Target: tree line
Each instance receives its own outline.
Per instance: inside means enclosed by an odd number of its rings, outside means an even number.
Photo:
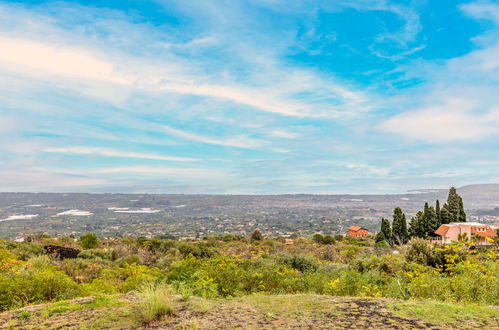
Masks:
[[[426,202],[422,211],[417,212],[416,216],[411,218],[408,228],[406,217],[401,208],[397,206],[394,210],[392,224],[388,219],[382,218],[380,231],[376,237],[376,242],[380,242],[384,241],[391,245],[397,244],[398,245],[405,244],[413,237],[425,238],[425,239],[436,236],[435,232],[441,224],[447,224],[453,222],[466,222],[466,215],[462,198],[453,186],[449,191],[447,202],[440,208],[440,200],[437,200],[435,206],[431,206]]]

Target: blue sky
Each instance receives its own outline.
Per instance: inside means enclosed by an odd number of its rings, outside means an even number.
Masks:
[[[421,188],[444,188],[454,185],[499,182],[499,2],[443,0],[383,1],[190,0],[124,1],[0,1],[0,191],[55,191],[201,193],[392,193]]]

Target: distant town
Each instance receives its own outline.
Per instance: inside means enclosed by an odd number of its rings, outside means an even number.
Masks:
[[[78,236],[91,231],[102,237],[134,237],[188,239],[195,239],[217,234],[235,234],[247,236],[257,228],[266,236],[280,237],[306,236],[316,234],[345,234],[351,225],[361,226],[372,232],[379,231],[381,217],[391,218],[394,204],[400,206],[409,218],[417,212],[425,202],[445,198],[446,190],[434,190],[396,195],[274,195],[264,196],[242,195],[188,195],[144,194],[106,194],[0,193],[0,238],[22,240],[28,235],[43,234],[53,236]],[[474,185],[458,189],[467,202],[468,221],[499,225],[499,199],[496,185]]]

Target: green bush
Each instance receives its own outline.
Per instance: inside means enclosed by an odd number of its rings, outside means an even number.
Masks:
[[[87,249],[89,250],[85,250],[81,251],[78,255],[78,258],[89,259],[94,259],[99,258],[107,260],[111,260],[113,259],[112,254],[111,252],[105,250],[99,249]]]
[[[174,300],[173,296],[174,292],[172,288],[162,283],[155,284],[153,283],[146,283],[141,286],[137,304],[137,315],[139,315],[141,322],[148,323],[163,315],[168,315],[174,313]]]
[[[142,259],[139,255],[135,254],[132,254],[118,259],[114,262],[119,266],[122,267],[128,264],[129,265],[141,265],[144,263]]]
[[[24,306],[28,304],[41,303],[54,300],[69,299],[78,296],[81,292],[79,286],[67,275],[55,267],[47,256],[41,256],[30,259],[27,264],[18,271],[10,273],[4,274],[0,277],[0,310],[5,310]]]
[[[85,249],[92,249],[96,248],[99,244],[99,241],[95,233],[88,233],[81,237],[80,242],[80,246]]]
[[[409,248],[407,251],[407,260],[410,262],[415,262],[422,265],[427,265],[432,266],[437,263],[436,257],[437,259],[436,253],[431,243],[427,240],[420,238],[413,238],[409,243]]]
[[[299,255],[289,255],[281,257],[281,262],[286,265],[303,273],[308,272],[316,272],[319,267],[317,261],[310,257]]]
[[[210,258],[214,257],[218,254],[217,253],[205,243],[199,243],[195,245],[184,243],[185,244],[180,244],[178,248],[181,253],[185,256],[192,255],[197,258]]]

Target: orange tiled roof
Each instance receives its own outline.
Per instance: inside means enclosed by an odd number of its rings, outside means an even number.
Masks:
[[[368,230],[364,228],[359,226],[353,225],[352,224],[349,228],[350,231],[356,231],[363,230],[361,229]]]
[[[441,236],[445,236],[447,233],[450,227],[444,224],[440,226],[434,233]]]
[[[471,233],[479,236],[486,237],[496,237],[497,235],[494,231],[490,226],[486,226],[485,229],[485,231],[477,231],[477,227],[471,227]]]

